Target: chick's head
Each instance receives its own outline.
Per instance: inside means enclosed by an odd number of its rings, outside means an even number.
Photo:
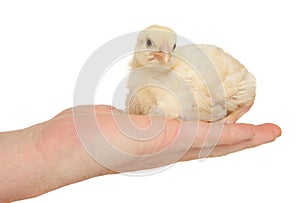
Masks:
[[[158,66],[171,66],[174,60],[173,54],[176,47],[176,33],[169,28],[161,26],[156,25],[152,25],[139,33],[135,50],[135,59],[137,63],[141,66],[147,66],[151,65]]]

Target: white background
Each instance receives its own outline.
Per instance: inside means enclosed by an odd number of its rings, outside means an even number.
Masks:
[[[273,143],[240,152],[223,157],[177,164],[167,171],[155,175],[143,177],[133,177],[121,175],[112,175],[96,178],[68,186],[33,199],[23,201],[24,203],[47,202],[152,202],[290,202],[299,202],[299,157],[300,153],[299,138],[299,71],[300,66],[299,57],[300,40],[299,23],[300,16],[297,1],[188,1],[118,1],[14,1],[0,1],[0,90],[1,94],[0,107],[0,131],[5,131],[23,128],[49,119],[62,110],[72,106],[74,87],[78,75],[87,58],[99,47],[107,41],[126,33],[139,30],[152,24],[167,25],[193,42],[214,44],[220,46],[241,61],[257,78],[258,85],[256,102],[250,112],[242,118],[241,122],[248,122],[256,124],[267,122],[275,122],[282,127],[283,135]],[[109,103],[109,94],[115,90],[107,88],[107,94],[102,95],[104,103]]]

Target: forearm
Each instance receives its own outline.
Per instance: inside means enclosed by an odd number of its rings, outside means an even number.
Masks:
[[[1,157],[0,162],[0,202],[7,202],[24,199],[37,196],[44,193],[61,187],[66,185],[106,173],[110,172],[98,164],[85,152],[76,137],[72,133],[62,132],[58,135],[52,134],[45,135],[45,126],[49,125],[50,121],[43,124],[36,125],[26,129],[17,131],[2,133],[0,135],[0,153]],[[46,133],[51,133],[47,128]]]
[[[31,138],[34,137],[33,132],[35,128],[40,128],[37,126],[22,130],[7,132],[0,134],[0,153],[1,157],[0,172],[0,198],[1,202],[5,202],[13,200],[14,198],[25,197],[29,195],[28,191],[31,187],[32,182],[36,179],[37,173],[34,178],[32,175],[36,169],[37,161],[40,159],[37,154],[34,154],[31,152],[34,147]]]

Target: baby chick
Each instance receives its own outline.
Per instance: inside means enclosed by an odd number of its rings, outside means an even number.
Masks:
[[[129,92],[126,99],[126,103],[127,111],[131,114],[154,115],[164,115],[169,118],[175,118],[185,120],[199,120],[207,122],[214,122],[224,119],[226,123],[234,123],[245,113],[250,109],[254,101],[255,97],[256,84],[254,76],[238,61],[218,47],[210,45],[196,45],[176,46],[177,37],[174,31],[169,28],[157,25],[153,25],[140,32],[136,44],[134,56],[130,64],[131,68],[128,84]]]

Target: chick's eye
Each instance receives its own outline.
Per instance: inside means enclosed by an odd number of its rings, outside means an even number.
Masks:
[[[176,44],[174,44],[173,49],[173,51],[176,47]]]
[[[152,41],[149,39],[147,39],[147,47],[151,47],[152,45]]]

